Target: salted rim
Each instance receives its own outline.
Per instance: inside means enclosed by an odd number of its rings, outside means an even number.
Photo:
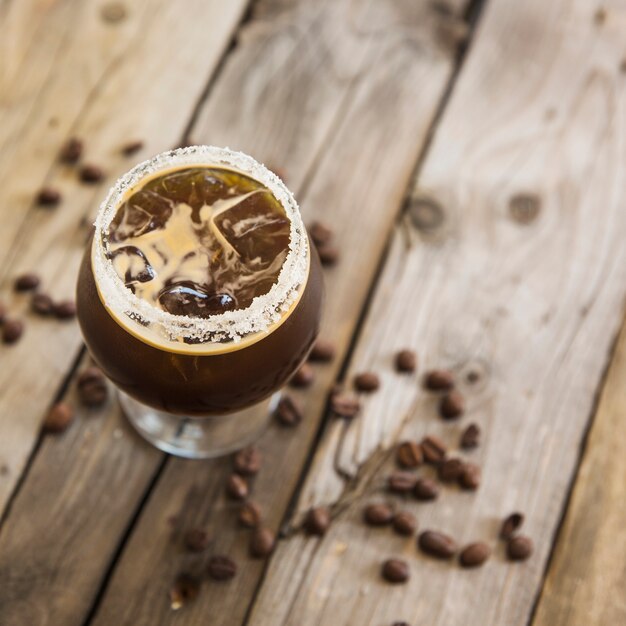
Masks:
[[[203,145],[197,145],[164,152],[139,164],[117,180],[102,203],[96,218],[92,252],[92,265],[97,286],[104,304],[115,317],[133,320],[142,326],[148,326],[165,340],[178,343],[184,338],[192,341],[188,346],[211,342],[239,341],[245,336],[266,331],[281,318],[299,296],[299,287],[306,281],[308,270],[308,243],[298,206],[292,194],[278,176],[248,155],[225,148]],[[195,165],[222,167],[235,170],[251,177],[268,188],[283,207],[290,222],[290,238],[287,255],[276,282],[266,294],[255,297],[247,308],[225,312],[204,318],[176,315],[162,310],[132,293],[117,274],[106,254],[107,234],[109,226],[122,202],[144,179],[161,171],[178,167]]]

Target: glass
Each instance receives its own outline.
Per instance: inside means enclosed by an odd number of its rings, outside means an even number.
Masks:
[[[78,317],[85,341],[93,358],[118,389],[120,402],[129,421],[142,436],[167,453],[190,458],[205,458],[221,455],[243,446],[258,436],[268,421],[279,399],[279,391],[305,360],[318,333],[323,295],[322,275],[318,257],[308,238],[293,196],[279,178],[249,156],[228,150],[206,146],[193,146],[161,154],[137,166],[117,181],[100,207],[92,240],[85,253],[79,272],[77,291]],[[248,307],[200,317],[191,317],[167,312],[136,296],[116,273],[107,246],[108,229],[122,203],[147,181],[169,170],[194,166],[214,167],[244,175],[263,185],[282,206],[289,221],[289,247],[278,278],[268,292],[255,298]]]

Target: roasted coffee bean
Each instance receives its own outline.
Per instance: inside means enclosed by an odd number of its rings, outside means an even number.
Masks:
[[[234,459],[234,469],[236,473],[246,476],[256,474],[260,470],[262,462],[262,457],[258,449],[253,446],[248,446],[235,454]]]
[[[43,423],[43,430],[47,433],[60,433],[66,430],[74,420],[74,411],[71,405],[65,402],[59,402],[52,406],[52,407],[46,416]]]
[[[57,189],[50,187],[44,187],[37,193],[36,201],[39,206],[53,207],[58,205],[62,198],[61,193]]]
[[[438,467],[438,477],[443,482],[454,482],[459,480],[464,470],[464,462],[457,458],[450,458],[443,461]]]
[[[315,376],[314,369],[307,363],[303,363],[300,367],[292,377],[290,381],[290,386],[297,388],[304,388],[309,387],[313,383]]]
[[[290,427],[296,426],[303,420],[303,413],[298,403],[290,396],[285,394],[281,397],[275,413],[275,416],[279,424],[283,426]]]
[[[248,485],[244,478],[235,472],[228,479],[226,485],[226,491],[231,498],[239,500],[244,500],[248,495]]]
[[[443,533],[436,531],[427,530],[420,534],[418,540],[418,545],[421,550],[426,553],[437,558],[445,559],[449,559],[453,557],[457,551],[457,544],[451,537]]]
[[[367,505],[364,509],[363,514],[363,518],[366,523],[372,526],[379,526],[388,525],[393,520],[393,510],[388,504],[381,503]]]
[[[308,234],[316,246],[327,244],[333,237],[333,231],[325,224],[319,221],[313,221],[308,228]]]
[[[397,353],[395,363],[397,371],[401,372],[405,372],[409,373],[414,372],[417,366],[417,357],[415,352],[407,349],[403,349]]]
[[[83,145],[82,141],[76,138],[71,138],[62,148],[59,155],[59,159],[64,162],[70,164],[76,163],[81,157],[83,150]]]
[[[77,380],[77,384],[79,388],[84,385],[95,381],[99,381],[104,380],[104,375],[101,369],[95,366],[89,366],[81,372],[78,376]]]
[[[350,392],[340,392],[338,393],[332,393],[330,400],[330,407],[333,413],[338,416],[343,418],[350,419],[356,416],[360,409],[360,402],[357,396]]]
[[[446,457],[447,451],[445,444],[438,437],[431,435],[424,438],[421,443],[421,447],[424,459],[425,462],[430,464],[437,465],[443,461]]]
[[[467,567],[476,567],[482,565],[489,557],[491,553],[491,550],[487,544],[483,542],[476,542],[466,546],[461,552],[459,556],[459,560],[462,566]]]
[[[434,480],[427,478],[419,478],[416,483],[413,492],[413,493],[417,500],[428,501],[435,500],[439,494],[439,487]]]
[[[57,319],[66,320],[74,318],[76,315],[76,305],[74,301],[69,300],[65,300],[54,304],[53,311]]]
[[[329,362],[334,358],[336,351],[334,344],[328,341],[322,339],[318,339],[313,346],[308,358],[312,362]]]
[[[238,518],[240,524],[245,527],[250,528],[255,528],[260,524],[262,517],[261,510],[258,504],[253,501],[248,501],[244,503],[239,511]]]
[[[402,559],[387,559],[382,565],[381,572],[382,577],[387,581],[394,584],[405,583],[410,578],[410,572],[408,564]]]
[[[317,249],[321,264],[324,266],[334,266],[338,262],[340,254],[337,248],[329,244],[322,245],[318,245]]]
[[[86,164],[81,167],[79,172],[80,180],[85,183],[90,184],[96,184],[102,181],[105,175],[103,169],[98,166],[94,164]]]
[[[23,292],[35,289],[39,286],[40,282],[39,276],[33,273],[26,273],[17,277],[14,284],[15,291]]]
[[[20,320],[8,319],[5,318],[2,327],[2,339],[5,344],[14,344],[20,339],[24,331],[24,324]]]
[[[415,487],[418,478],[415,475],[408,472],[396,471],[391,474],[388,478],[387,483],[388,490],[393,493],[404,494],[411,492]]]
[[[320,506],[321,507],[316,507],[309,510],[305,519],[304,527],[308,534],[312,535],[323,536],[330,526],[331,520],[330,510],[326,507]]]
[[[406,441],[399,444],[396,450],[396,461],[399,466],[405,468],[415,468],[421,465],[424,459],[421,446],[417,442],[411,441]]]
[[[128,143],[123,146],[121,151],[124,156],[128,157],[133,155],[139,151],[144,147],[144,142],[140,140],[135,140],[137,141],[132,141]]]
[[[177,610],[196,599],[199,591],[199,582],[193,577],[186,575],[180,575],[176,580],[170,589],[170,605],[173,610]]]
[[[425,375],[424,380],[424,387],[429,390],[434,391],[448,391],[454,387],[454,378],[452,373],[448,370],[432,370]]]
[[[523,524],[524,520],[524,515],[519,512],[514,512],[505,518],[501,527],[500,534],[500,538],[506,540],[513,536],[516,531],[520,529]]]
[[[251,556],[255,558],[265,558],[273,551],[275,544],[275,535],[270,529],[257,527],[252,534],[249,547]]]
[[[379,377],[376,373],[372,372],[364,372],[356,376],[354,380],[354,385],[357,390],[363,392],[372,392],[377,390],[380,386],[380,381]]]
[[[411,513],[407,511],[402,511],[395,514],[392,521],[392,527],[399,535],[412,536],[417,528],[417,521],[415,516]]]
[[[525,560],[529,558],[533,551],[533,542],[529,537],[521,535],[517,535],[510,538],[507,543],[507,555],[510,560]]]
[[[0,303],[0,325],[2,325],[6,318],[6,309],[5,305],[1,302]]]
[[[199,528],[193,528],[186,531],[184,535],[184,544],[187,550],[194,552],[200,552],[206,549],[210,542],[210,536],[207,531]]]
[[[54,308],[54,304],[52,298],[46,294],[40,293],[34,293],[31,302],[31,307],[32,311],[41,316],[48,316],[52,313]]]
[[[470,462],[465,462],[462,472],[458,479],[460,486],[465,489],[470,490],[475,490],[479,487],[481,478],[481,470],[479,466]]]
[[[229,557],[221,555],[217,555],[210,558],[207,568],[207,572],[210,578],[216,581],[224,581],[232,579],[237,574],[237,563]]]
[[[480,429],[478,425],[474,423],[472,423],[464,430],[461,436],[460,443],[460,447],[464,449],[473,449],[479,445],[480,433]]]
[[[106,402],[108,395],[108,387],[104,376],[99,368],[95,367],[88,367],[80,374],[77,381],[78,388],[78,392],[82,405],[93,408],[100,406]]]
[[[439,407],[439,411],[442,418],[449,420],[458,418],[465,412],[465,400],[461,393],[456,390],[451,390],[442,398]]]

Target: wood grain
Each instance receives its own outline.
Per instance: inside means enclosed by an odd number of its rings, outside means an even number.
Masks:
[[[251,624],[378,625],[403,620],[413,624],[524,624],[529,619],[593,405],[594,396],[623,313],[626,284],[626,215],[622,209],[626,126],[625,80],[618,68],[623,46],[615,21],[600,27],[588,2],[564,0],[547,5],[537,0],[521,3],[489,2],[425,162],[403,222],[399,224],[368,316],[348,370],[348,379],[359,371],[374,370],[381,376],[382,390],[366,398],[362,416],[350,423],[329,422],[300,495],[295,517],[316,502],[332,505],[336,520],[323,540],[295,535],[278,545],[247,623]],[[417,553],[414,541],[400,538],[387,529],[367,529],[360,520],[365,502],[388,499],[383,482],[393,464],[389,457],[397,440],[440,434],[456,453],[461,429],[473,420],[484,430],[481,447],[467,456],[482,466],[484,479],[476,494],[446,487],[436,505],[393,499],[395,506],[416,512],[421,529],[434,528],[450,533],[462,544],[483,539],[494,547],[494,555],[483,569],[467,572],[453,563],[436,562]],[[452,367],[468,403],[468,413],[458,425],[437,418],[437,399],[421,390],[421,373],[432,367]],[[526,513],[524,531],[535,540],[535,552],[527,563],[508,564],[496,539],[501,519],[515,509]],[[409,585],[392,588],[380,579],[380,562],[393,555],[406,558],[413,574]],[[393,354],[404,346],[418,350],[421,363],[420,375],[398,375],[393,369]],[[512,203],[517,194],[535,195],[537,202]],[[613,482],[606,494],[620,492]]]

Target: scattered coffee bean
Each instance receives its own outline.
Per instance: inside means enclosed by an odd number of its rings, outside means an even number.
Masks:
[[[210,542],[210,536],[207,531],[199,528],[193,528],[186,531],[184,535],[184,544],[187,549],[192,552],[200,552],[205,550],[208,546]]]
[[[80,373],[77,378],[77,384],[79,388],[86,384],[98,381],[104,380],[104,376],[100,368],[93,366],[89,366]]]
[[[76,315],[76,305],[74,301],[69,300],[65,300],[54,304],[53,311],[56,317],[61,320],[68,320],[74,318]]]
[[[425,375],[424,382],[424,387],[429,390],[434,391],[448,391],[454,387],[454,375],[448,370],[432,370]]]
[[[410,572],[408,564],[404,560],[398,559],[388,559],[382,564],[381,573],[382,577],[387,581],[394,584],[405,583],[410,578]]]
[[[479,487],[481,478],[481,470],[479,466],[470,462],[465,462],[462,472],[458,479],[461,487],[468,490],[475,490]]]
[[[234,460],[234,469],[237,473],[245,476],[254,475],[260,470],[262,462],[262,456],[258,449],[253,446],[249,446],[236,453]]]
[[[524,520],[524,515],[519,512],[514,512],[505,518],[501,527],[500,534],[500,538],[506,540],[512,537],[515,532],[520,529],[523,524]]]
[[[311,535],[323,536],[330,526],[331,520],[330,510],[326,507],[321,506],[310,509],[305,519],[304,526],[305,530]]]
[[[239,511],[238,518],[240,524],[245,527],[250,528],[255,528],[260,524],[262,517],[261,510],[258,504],[253,501],[248,501],[244,503]]]
[[[333,231],[328,226],[323,223],[318,221],[314,221],[309,225],[308,230],[309,236],[316,246],[320,246],[328,243],[333,237]]]
[[[53,312],[54,304],[52,298],[46,294],[40,293],[34,293],[31,302],[31,307],[32,311],[41,316],[49,316]]]
[[[397,371],[401,372],[405,372],[409,373],[414,372],[417,366],[417,357],[415,352],[411,350],[405,349],[397,353],[395,362]]]
[[[363,518],[366,523],[372,526],[382,526],[391,523],[394,514],[392,509],[389,505],[382,503],[372,504],[365,507],[363,514]]]
[[[108,387],[104,376],[99,368],[95,367],[89,367],[79,374],[77,382],[79,398],[84,406],[92,408],[101,406],[106,402],[108,395]]]
[[[81,157],[83,150],[83,145],[82,141],[76,138],[71,138],[62,148],[59,155],[59,159],[63,162],[70,164],[76,163]]]
[[[517,535],[510,538],[507,543],[507,554],[510,560],[525,560],[529,558],[533,551],[533,542],[529,537],[521,535]]]
[[[57,402],[50,410],[46,416],[43,423],[43,431],[47,433],[60,433],[66,430],[73,421],[74,419],[74,410],[67,402]]]
[[[354,385],[357,390],[365,393],[376,391],[380,386],[380,381],[379,377],[376,373],[372,372],[364,372],[356,376],[354,380]]]
[[[17,277],[15,281],[14,286],[15,291],[21,292],[28,291],[35,289],[39,286],[40,282],[39,276],[33,273],[26,273]]]
[[[5,318],[3,322],[2,333],[2,339],[5,344],[14,344],[20,339],[24,331],[24,324],[19,320]]]
[[[426,553],[437,558],[446,559],[452,558],[457,551],[457,545],[454,539],[442,532],[426,530],[420,534],[418,540],[418,545],[421,550]]]
[[[438,497],[440,489],[436,482],[434,480],[427,478],[419,478],[416,483],[413,492],[416,499],[423,501],[430,501],[434,500]]]
[[[417,442],[411,441],[406,441],[399,444],[396,451],[396,461],[399,466],[405,468],[415,468],[421,465],[424,459],[421,446]]]
[[[430,464],[437,465],[445,459],[447,452],[445,444],[438,437],[431,435],[424,438],[421,443],[421,447],[424,459],[425,462]]]
[[[255,558],[265,558],[273,551],[275,544],[275,535],[270,529],[257,527],[253,532],[250,542],[250,547],[249,547],[251,556]]]
[[[117,2],[108,2],[101,7],[101,16],[104,21],[113,24],[120,22],[126,18],[127,10],[123,3]]]
[[[307,363],[303,363],[293,376],[290,381],[290,386],[297,388],[304,388],[308,387],[312,384],[315,377],[314,369]]]
[[[476,542],[466,546],[461,552],[459,556],[460,563],[464,567],[476,567],[482,565],[489,557],[491,553],[491,550],[487,544],[483,542]]]
[[[187,575],[181,575],[176,580],[170,590],[170,605],[173,610],[177,610],[196,599],[199,591],[199,582],[195,579]]]
[[[0,303],[0,325],[2,325],[2,324],[6,318],[6,309],[5,305],[1,302]]]
[[[315,343],[309,355],[309,361],[316,362],[330,362],[334,357],[336,352],[334,344],[328,341],[319,338]]]
[[[479,445],[480,433],[480,429],[478,425],[474,423],[472,423],[464,430],[461,436],[460,443],[460,447],[463,449],[471,449],[475,448]]]
[[[232,579],[237,574],[237,565],[234,560],[226,556],[221,555],[217,555],[210,558],[207,568],[207,572],[210,578],[216,581],[224,581]]]
[[[388,490],[393,493],[404,494],[411,492],[415,487],[417,481],[417,477],[409,472],[397,471],[391,474],[388,478],[387,483]]]
[[[399,534],[405,536],[410,536],[414,534],[417,528],[417,521],[415,516],[411,513],[407,511],[402,511],[395,514],[392,521],[392,528]]]
[[[303,417],[302,410],[299,405],[291,396],[284,394],[280,400],[275,413],[275,417],[280,425],[288,427],[293,427],[298,425],[302,421]]]
[[[102,181],[104,177],[104,171],[99,166],[92,164],[86,164],[81,167],[79,172],[80,180],[85,183],[90,184],[96,184]]]
[[[325,244],[323,245],[319,245],[317,249],[321,264],[324,266],[335,266],[339,259],[339,250],[335,247],[329,244]]]
[[[443,482],[454,482],[460,479],[464,469],[464,462],[457,458],[450,458],[443,461],[438,467],[438,477]]]
[[[128,143],[123,146],[121,151],[124,156],[128,157],[133,155],[139,151],[144,147],[144,142],[140,140],[135,140],[137,141],[132,141]]]
[[[456,390],[451,390],[442,398],[439,407],[440,416],[449,420],[458,418],[465,412],[465,403],[464,398],[461,393]]]
[[[360,402],[357,396],[350,392],[341,392],[339,393],[332,393],[330,400],[330,407],[333,413],[338,416],[346,419],[350,419],[356,416],[360,409]]]
[[[248,491],[249,491],[247,483],[243,477],[236,473],[233,473],[228,479],[226,485],[226,489],[229,496],[234,499],[243,500],[248,496]]]
[[[61,193],[57,189],[50,187],[44,187],[37,193],[36,201],[39,206],[53,207],[58,205],[62,198]]]

